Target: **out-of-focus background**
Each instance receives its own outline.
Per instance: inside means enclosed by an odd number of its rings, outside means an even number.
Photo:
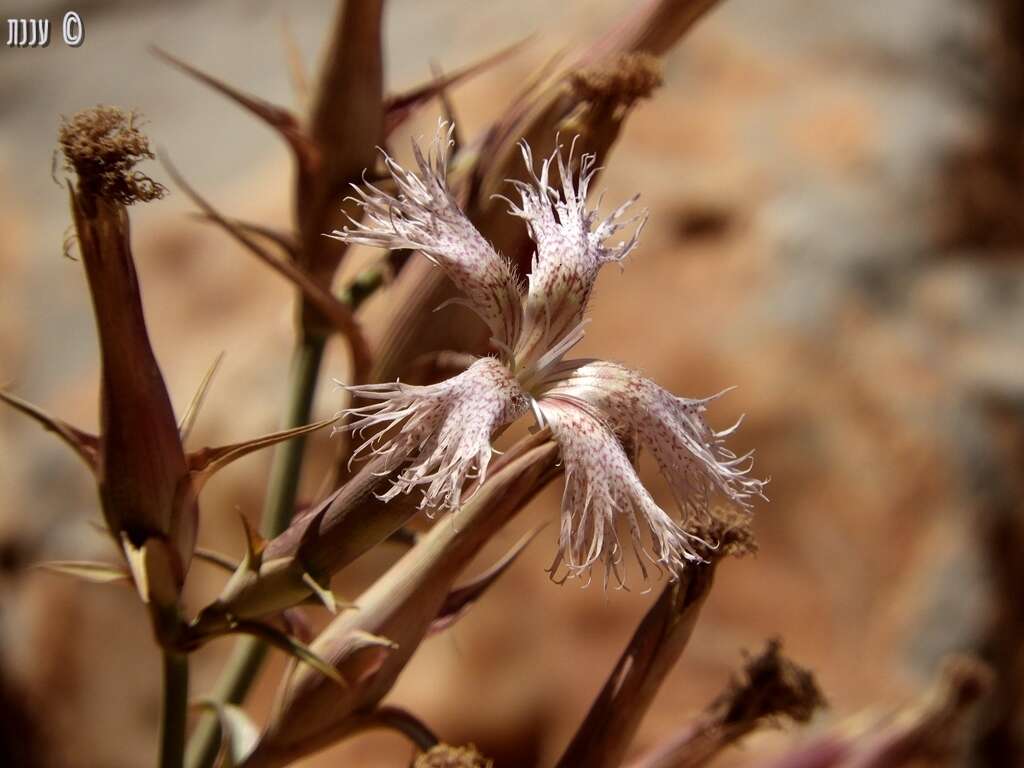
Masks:
[[[1024,14],[1016,0],[726,0],[665,61],[665,85],[631,116],[600,181],[611,202],[641,192],[652,218],[624,272],[608,269],[599,282],[583,353],[631,364],[682,396],[703,396],[739,384],[710,414],[720,427],[747,413],[736,444],[757,450],[756,473],[773,478],[755,519],[761,554],[724,564],[689,647],[642,726],[635,750],[651,747],[710,701],[749,650],[778,635],[793,658],[814,670],[831,706],[808,733],[867,708],[885,710],[920,692],[949,651],[971,650],[996,665],[998,690],[976,725],[971,755],[975,765],[1015,765],[1024,759],[1024,615],[1019,588],[1024,550]],[[154,142],[204,195],[233,216],[286,226],[292,178],[287,152],[270,131],[148,53],[151,43],[268,100],[293,105],[283,27],[313,70],[335,9],[331,1],[232,0],[212,3],[81,1],[86,41],[80,48],[0,49],[0,384],[81,426],[97,426],[97,351],[82,266],[61,253],[69,222],[66,191],[50,177],[59,116],[100,103],[139,108]],[[89,476],[65,447],[8,409],[0,412],[0,670],[10,707],[39,721],[18,726],[61,766],[140,766],[152,762],[159,705],[159,665],[146,618],[131,590],[80,584],[29,567],[42,559],[106,557],[109,545],[89,524],[100,515]],[[474,742],[505,766],[548,765],[562,750],[654,595],[552,585],[543,571],[556,547],[551,528],[455,628],[426,641],[390,698],[415,712],[452,743]],[[284,392],[293,319],[290,288],[216,231],[193,218],[182,194],[132,210],[134,244],[150,331],[175,403],[183,408],[215,355],[228,353],[193,437],[195,445],[233,441],[276,428]],[[450,70],[535,32],[528,48],[453,93],[462,131],[473,137],[501,112],[527,76],[556,49],[594,38],[632,4],[626,1],[494,2],[392,0],[386,11],[387,83],[396,90],[428,77],[432,60]],[[238,553],[237,511],[257,516],[270,456],[264,452],[221,474],[204,492],[202,541]],[[303,765],[402,766],[410,750],[396,735],[369,735],[311,759]],[[480,558],[484,565],[537,520],[555,518],[559,494],[554,487]],[[341,576],[334,587],[350,597],[400,552],[384,546]],[[197,695],[210,686],[231,644],[225,640],[199,653],[192,681]],[[737,764],[804,734],[758,735],[721,764]],[[215,595],[222,576],[198,562],[189,578],[195,607]],[[3,1],[2,17],[61,17],[62,4]],[[313,494],[331,450],[327,434],[315,437],[304,493]],[[283,663],[276,659],[247,708],[265,717]],[[427,109],[394,143],[403,154],[407,136],[430,134],[437,113]],[[318,395],[318,416],[337,411],[341,398],[326,377]],[[344,380],[346,356],[333,348],[324,371]]]

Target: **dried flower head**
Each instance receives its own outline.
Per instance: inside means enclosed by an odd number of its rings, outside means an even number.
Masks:
[[[467,371],[438,384],[416,388],[398,383],[351,387],[353,395],[376,402],[351,409],[347,429],[360,433],[375,430],[356,451],[385,455],[398,474],[383,499],[423,487],[423,508],[452,509],[459,505],[462,487],[469,478],[483,479],[496,433],[531,409],[540,426],[549,426],[560,447],[566,475],[558,553],[551,569],[552,575],[589,576],[599,563],[624,586],[624,551],[618,529],[625,527],[645,579],[650,565],[674,577],[687,562],[702,561],[716,544],[699,533],[714,529],[712,500],[717,496],[744,513],[762,493],[764,482],[750,477],[751,455],[737,456],[724,443],[740,424],[721,431],[711,430],[704,417],[709,404],[719,396],[695,400],[676,397],[635,371],[599,360],[564,360],[565,355],[583,336],[584,315],[598,272],[605,263],[620,262],[635,248],[647,213],[625,218],[631,199],[603,218],[585,202],[596,169],[594,155],[584,154],[576,162],[572,144],[566,157],[559,146],[537,169],[529,147],[523,142],[522,151],[532,182],[512,182],[521,202],[509,202],[511,214],[523,218],[536,249],[525,295],[521,295],[510,265],[478,232],[447,190],[446,165],[452,127],[442,124],[428,157],[413,144],[419,174],[407,171],[385,154],[385,163],[399,191],[395,197],[370,184],[356,190],[366,214],[362,221],[332,234],[342,241],[391,248],[417,248],[449,274],[472,308],[489,327],[499,356],[480,358]],[[682,519],[678,523],[655,501],[636,474],[635,461],[640,448],[650,451],[672,490]],[[632,224],[632,234],[618,242],[609,242],[616,233]]]
[[[83,189],[102,198],[128,205],[139,201],[146,202],[163,197],[167,192],[165,187],[134,168],[140,161],[154,158],[148,139],[138,128],[139,119],[137,113],[112,106],[99,106],[76,113],[71,119],[63,119],[59,131],[59,144],[65,159],[65,168],[76,173]]]
[[[480,754],[473,743],[463,747],[457,747],[442,743],[417,756],[413,768],[492,768],[493,762]]]

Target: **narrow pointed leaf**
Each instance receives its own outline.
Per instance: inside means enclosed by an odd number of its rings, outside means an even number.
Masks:
[[[3,390],[0,390],[0,400],[34,420],[47,430],[53,432],[64,442],[94,471],[96,470],[99,439],[94,435],[79,429],[47,413],[41,409]]]
[[[238,621],[233,627],[234,631],[255,636],[263,640],[307,665],[329,679],[344,687],[348,687],[348,683],[336,670],[302,642],[271,626],[256,621]]]
[[[387,638],[364,630],[356,629],[348,635],[344,654],[350,657],[369,649],[377,651],[371,655],[362,654],[360,663],[353,668],[352,664],[346,666],[347,671],[356,673],[349,681],[352,685],[358,685],[371,678],[377,673],[390,653],[398,648],[398,644]]]
[[[473,77],[491,68],[509,58],[527,45],[533,37],[529,36],[479,61],[455,70],[445,75],[436,73],[433,79],[401,93],[388,96],[385,103],[386,113],[386,121],[385,134],[389,135],[400,126],[418,109],[435,97],[440,97],[445,102],[446,91],[462,81]]]
[[[539,526],[525,536],[495,564],[469,582],[451,591],[446,598],[444,603],[430,629],[430,633],[435,633],[450,627],[464,615],[471,605],[481,598],[487,590],[515,561],[536,535],[545,526]]]
[[[286,57],[292,87],[301,107],[305,109],[310,97],[309,76],[303,61],[302,50],[290,24],[286,16],[282,16],[280,28],[282,41]]]
[[[266,541],[259,532],[254,529],[246,516],[240,514],[239,517],[244,531],[246,547],[246,552],[244,560],[249,563],[251,567],[258,567],[261,557],[266,545]]]
[[[165,157],[163,161],[173,180],[197,206],[214,222],[223,228],[231,237],[244,246],[266,264],[291,282],[300,290],[305,300],[328,320],[333,328],[344,335],[349,343],[353,364],[353,375],[356,380],[362,380],[369,363],[369,349],[361,329],[349,307],[335,297],[299,267],[286,260],[277,258],[271,254],[236,225],[217,211],[189,185]]]
[[[212,76],[207,74],[158,47],[152,46],[151,50],[156,56],[227,97],[276,130],[291,147],[298,157],[304,161],[308,158],[311,152],[310,142],[303,132],[298,118],[288,110],[237,89]]]
[[[179,422],[178,428],[182,443],[186,442],[191,432],[214,377],[225,356],[225,352],[221,351],[205,374],[196,392]]]
[[[337,421],[337,416],[332,416],[320,421],[292,429],[284,430],[246,441],[221,447],[205,448],[188,454],[190,471],[206,479],[232,462],[255,451],[268,447],[295,437],[319,430]]]
[[[108,583],[120,581],[127,581],[131,579],[130,573],[121,565],[101,562],[69,560],[65,561],[52,561],[38,564],[38,568],[55,573],[70,576],[94,583]]]
[[[311,574],[307,572],[303,574],[302,580],[313,592],[330,613],[337,614],[337,603],[334,595],[330,588],[329,584],[322,584]]]
[[[231,573],[235,572],[240,565],[227,555],[202,547],[197,547],[194,552],[194,557]]]
[[[261,237],[279,247],[293,262],[298,256],[298,243],[290,232],[277,228],[237,219],[228,220],[236,227],[243,232]],[[204,213],[198,212],[194,215],[200,220],[217,223],[214,219]]]

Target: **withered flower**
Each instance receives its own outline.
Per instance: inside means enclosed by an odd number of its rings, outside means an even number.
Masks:
[[[179,421],[149,337],[130,238],[129,204],[162,198],[165,188],[136,168],[138,162],[153,158],[147,137],[140,131],[137,114],[110,105],[84,110],[62,122],[58,138],[66,169],[78,177],[69,185],[70,201],[79,251],[92,299],[101,359],[99,434],[89,434],[2,390],[0,399],[53,431],[83,459],[95,476],[106,525],[123,553],[125,563],[62,562],[46,564],[54,570],[100,582],[131,578],[141,598],[150,606],[158,638],[165,647],[176,647],[184,640],[178,599],[194,553],[198,522],[198,495],[207,480],[222,467],[249,453],[327,425],[332,419],[232,444],[187,451],[185,445],[213,369]]]
[[[414,763],[413,768],[493,768],[493,761],[483,756],[472,743],[465,746],[453,746],[446,744],[440,744],[418,756]]]
[[[101,389],[101,430],[95,466],[103,510],[110,530],[123,544],[141,594],[166,605],[175,600],[191,559],[198,522],[194,495],[188,493],[189,468],[170,398],[148,336],[130,242],[127,205],[162,197],[164,188],[134,168],[139,161],[153,157],[135,114],[115,107],[99,107],[81,112],[62,124],[59,137],[67,168],[78,175],[71,195],[72,212],[95,314],[102,364]]]
[[[448,192],[445,172],[453,127],[442,124],[427,157],[413,144],[418,172],[406,170],[385,154],[385,161],[398,191],[394,196],[370,184],[357,190],[364,217],[332,235],[341,241],[394,249],[415,247],[446,272],[490,330],[496,356],[477,359],[466,371],[435,385],[378,384],[348,387],[353,394],[373,403],[350,409],[347,430],[373,432],[357,451],[386,457],[388,471],[400,470],[385,499],[420,489],[425,509],[456,509],[465,479],[485,476],[495,433],[531,409],[539,426],[549,426],[560,447],[566,478],[559,549],[551,568],[551,575],[588,576],[599,562],[624,585],[624,554],[617,527],[624,519],[644,578],[649,563],[675,577],[686,562],[705,560],[699,549],[706,544],[691,528],[705,522],[715,493],[744,511],[763,493],[763,481],[750,477],[751,455],[736,456],[724,443],[737,426],[715,432],[703,418],[711,399],[679,399],[637,372],[609,362],[564,359],[584,335],[585,312],[599,270],[605,263],[620,262],[635,249],[647,213],[625,218],[634,198],[602,218],[585,201],[596,167],[594,155],[584,154],[576,163],[572,145],[566,158],[560,146],[536,168],[529,145],[521,144],[531,183],[513,182],[521,202],[511,204],[511,214],[524,219],[536,250],[525,296],[508,262],[479,234]],[[635,472],[635,457],[640,447],[651,451],[672,489],[683,518],[681,525],[656,503]],[[631,237],[612,245],[609,238],[629,225],[636,225]],[[556,171],[561,184],[550,182]]]

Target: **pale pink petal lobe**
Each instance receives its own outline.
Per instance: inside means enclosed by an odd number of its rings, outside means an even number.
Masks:
[[[357,397],[376,402],[347,411],[350,420],[344,428],[366,439],[355,451],[355,456],[367,452],[387,456],[389,469],[400,469],[391,487],[382,497],[385,501],[418,488],[423,492],[421,508],[450,510],[459,507],[463,487],[468,479],[477,478],[483,481],[492,452],[491,441],[495,432],[527,411],[530,403],[506,368],[495,358],[486,357],[476,361],[465,371],[440,383],[426,386],[412,386],[399,383],[356,386],[347,388]]]
[[[641,482],[618,437],[592,406],[570,397],[551,396],[540,401],[540,408],[560,446],[565,475],[558,554],[551,568],[552,575],[590,576],[595,565],[604,565],[606,584],[609,574],[624,586],[624,552],[619,535],[619,524],[628,528],[630,543],[645,579],[648,563],[674,577],[687,562],[703,560],[695,546],[705,544],[684,531],[653,499]]]
[[[600,361],[566,361],[550,373],[548,396],[577,398],[594,406],[624,440],[651,453],[669,484],[687,522],[703,523],[707,521],[715,493],[740,509],[749,509],[755,497],[763,498],[764,481],[749,477],[753,459],[750,455],[738,456],[726,446],[726,439],[739,425],[717,432],[710,428],[705,419],[708,403],[717,398],[691,399],[677,397],[637,372],[616,364]]]
[[[385,153],[384,162],[398,192],[394,196],[370,183],[354,188],[364,212],[363,220],[333,232],[332,236],[342,241],[390,249],[413,249],[419,251],[445,271],[459,290],[467,297],[469,306],[483,319],[500,348],[511,348],[515,343],[521,323],[521,303],[519,286],[510,263],[487,242],[462,211],[448,188],[447,167],[453,127],[442,124],[426,157],[414,141],[412,145],[419,173],[405,169]]]
[[[517,366],[528,367],[578,325],[582,319],[600,267],[606,263],[622,261],[635,247],[647,214],[622,219],[635,198],[622,205],[603,220],[599,220],[597,209],[587,209],[586,199],[590,183],[597,171],[594,154],[584,154],[574,163],[572,146],[566,161],[560,146],[552,156],[542,161],[538,175],[530,148],[524,143],[521,149],[532,179],[531,183],[513,182],[520,198],[519,205],[511,203],[511,213],[524,219],[536,245],[525,309],[523,332],[516,350]],[[614,246],[605,242],[627,224],[637,224],[632,236]],[[560,180],[559,188],[555,187],[551,177],[556,172]]]

